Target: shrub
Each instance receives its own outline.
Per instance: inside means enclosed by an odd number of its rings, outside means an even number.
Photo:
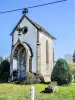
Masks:
[[[23,83],[25,79],[21,78],[20,79],[16,79],[12,81],[12,83],[19,84],[23,84]]]
[[[25,77],[24,84],[33,84],[35,79],[35,75],[29,72],[28,72]]]
[[[75,82],[75,63],[74,63],[70,65],[71,72],[73,77],[72,81]]]
[[[28,85],[29,84],[35,84],[44,82],[44,79],[42,75],[38,75],[38,74],[35,75],[29,72],[27,72],[25,76],[25,78],[21,79],[14,80],[14,83],[18,84],[22,84],[20,85],[24,84]]]
[[[44,83],[44,79],[42,75],[38,74],[34,75],[34,74],[28,72],[25,77],[24,84],[33,84]]]
[[[21,78],[13,81],[15,82],[13,83],[20,84],[22,85],[23,84],[27,85],[30,84],[34,84],[35,79],[35,75],[29,72],[27,72],[25,76],[25,78]]]
[[[57,81],[57,82],[59,85],[68,84],[72,81],[72,77],[69,65],[67,63],[64,59],[59,59],[56,63],[53,69],[51,76],[51,81]]]
[[[35,75],[37,80],[41,83],[44,83],[45,82],[44,77],[40,74],[36,73],[36,75]]]
[[[0,69],[0,81],[5,82],[7,82],[10,76],[10,63],[6,60],[5,60],[1,62]]]

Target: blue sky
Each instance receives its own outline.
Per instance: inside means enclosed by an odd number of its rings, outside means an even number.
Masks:
[[[75,46],[75,6],[74,8],[75,4],[75,0],[67,0],[67,2],[64,2],[56,4],[51,5],[38,8],[33,9],[29,9],[29,13],[27,15],[32,19],[49,31],[52,35],[56,37],[58,39],[55,41],[54,42],[55,56],[55,60],[59,58],[64,57],[65,54],[68,53],[72,54],[74,52]],[[10,55],[11,49],[11,36],[9,35],[15,26],[17,22],[18,22],[22,15],[22,11],[18,11],[18,12],[9,13],[5,14],[1,14],[0,17],[0,56],[1,56],[5,57]],[[58,0],[0,0],[0,12],[3,11],[10,10],[18,8],[22,8],[26,7],[40,4],[45,3],[56,1]]]

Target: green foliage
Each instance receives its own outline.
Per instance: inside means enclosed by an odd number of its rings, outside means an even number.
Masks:
[[[6,61],[10,62],[10,56],[7,56],[7,58],[6,56],[4,60],[8,60]]]
[[[73,58],[71,54],[68,53],[64,55],[64,59],[66,60],[68,64],[71,64],[73,62]]]
[[[71,72],[73,76],[73,82],[75,82],[75,63],[72,63],[70,66]]]
[[[1,62],[0,69],[0,81],[5,82],[7,82],[9,77],[10,77],[10,63],[6,60],[5,60]]]
[[[25,78],[21,79],[23,78],[14,80],[13,84],[14,83],[23,85],[24,83],[25,85],[32,84],[44,83],[44,79],[42,75],[38,74],[36,74],[36,75],[29,72],[27,72],[25,76]]]
[[[3,57],[0,57],[0,65],[3,60]]]
[[[73,62],[75,62],[75,52],[74,50],[73,58]]]
[[[53,69],[51,76],[51,81],[57,81],[57,82],[59,85],[68,84],[72,81],[72,77],[69,65],[67,63],[64,59],[59,59],[56,63]]]
[[[27,72],[25,76],[25,78],[21,79],[23,78],[20,79],[16,79],[18,80],[13,83],[24,85],[23,84],[29,85],[27,84],[32,84],[39,83],[39,81],[37,81],[35,75],[29,72]]]
[[[35,76],[34,74],[28,72],[25,77],[24,84],[34,84]]]
[[[25,77],[24,84],[35,84],[40,83],[44,83],[44,77],[42,75],[38,74],[35,75],[29,72],[28,72]]]
[[[35,88],[35,100],[75,100],[75,83],[71,84],[67,86],[61,86],[59,87],[59,91],[54,93],[49,94],[43,93],[40,92],[42,91],[48,86],[45,84],[35,84],[33,85]],[[32,85],[22,85],[8,84],[0,84],[0,100],[30,100],[30,88]]]

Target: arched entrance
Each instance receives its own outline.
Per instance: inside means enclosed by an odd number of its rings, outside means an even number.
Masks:
[[[24,78],[26,74],[26,72],[28,72],[31,71],[33,69],[31,68],[31,59],[32,59],[32,54],[31,54],[31,51],[28,45],[26,43],[18,43],[14,46],[13,50],[12,50],[12,57],[11,57],[11,70],[13,71],[13,70],[17,70],[18,71],[18,78]],[[31,69],[31,70],[30,69]]]

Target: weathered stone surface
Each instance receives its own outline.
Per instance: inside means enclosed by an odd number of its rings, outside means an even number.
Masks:
[[[47,86],[49,87],[46,87],[44,92],[46,93],[57,92],[59,89],[56,82],[52,82]]]

